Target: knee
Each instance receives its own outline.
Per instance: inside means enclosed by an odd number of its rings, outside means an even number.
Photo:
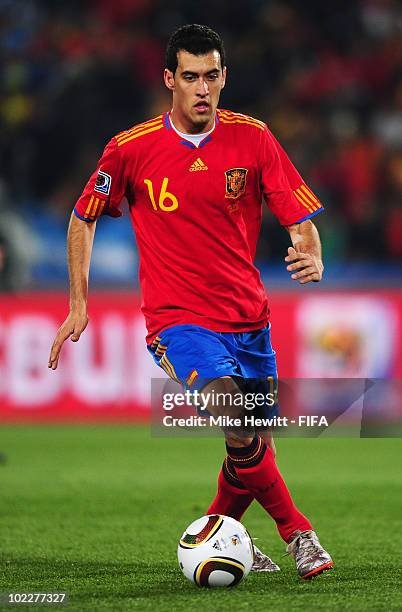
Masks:
[[[233,433],[230,433],[225,435],[225,439],[226,443],[229,447],[240,448],[250,446],[253,440],[253,437],[237,435]]]

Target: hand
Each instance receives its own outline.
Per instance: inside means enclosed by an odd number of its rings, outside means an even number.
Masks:
[[[86,311],[77,313],[75,312],[70,312],[70,313],[58,331],[52,346],[48,363],[48,367],[54,370],[57,368],[61,349],[65,341],[70,337],[73,342],[77,342],[88,323],[88,317]]]
[[[296,252],[296,250],[292,247],[288,247],[288,256],[284,258],[286,262],[293,262],[287,266],[287,270],[294,273],[290,276],[294,280],[298,280],[300,284],[305,284],[309,282],[318,282],[322,279],[322,275],[324,267],[321,260],[315,256],[307,253]]]

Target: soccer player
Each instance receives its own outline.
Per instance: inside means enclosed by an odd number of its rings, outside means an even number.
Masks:
[[[92,245],[97,221],[102,215],[121,216],[119,208],[123,198],[127,198],[140,256],[139,278],[143,299],[142,309],[148,330],[147,346],[155,361],[172,379],[193,390],[197,388],[234,394],[277,381],[275,354],[271,346],[268,302],[259,274],[253,263],[260,226],[263,200],[289,233],[292,244],[285,259],[292,279],[302,284],[320,281],[323,271],[319,234],[310,219],[324,209],[318,199],[302,179],[264,122],[251,117],[217,107],[226,78],[225,56],[221,37],[206,26],[187,25],[180,28],[171,36],[167,49],[164,82],[172,94],[172,110],[122,132],[110,140],[73,211],[68,232],[68,257],[70,281],[70,312],[57,334],[51,350],[48,367],[56,370],[62,345],[67,338],[78,341],[88,322],[87,311],[88,278]],[[228,428],[225,432],[227,454],[218,478],[218,492],[207,513],[225,514],[239,520],[255,498],[275,521],[302,578],[308,579],[333,566],[332,558],[321,546],[309,520],[296,508],[275,462],[275,448],[270,432],[238,432]],[[254,570],[274,571],[280,568],[256,548]],[[212,414],[223,414],[221,405],[207,407]]]

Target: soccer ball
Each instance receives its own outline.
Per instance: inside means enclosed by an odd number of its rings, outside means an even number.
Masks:
[[[230,587],[237,584],[249,574],[252,565],[254,554],[252,541],[245,527],[239,522],[228,516],[214,514],[201,517],[189,525],[179,541],[178,550],[178,559],[180,568],[186,577],[200,587]]]

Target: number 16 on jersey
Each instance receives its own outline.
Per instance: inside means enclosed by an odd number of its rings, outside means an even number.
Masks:
[[[166,212],[170,212],[176,210],[179,206],[177,198],[171,193],[167,191],[168,179],[166,176],[163,180],[161,190],[159,195],[158,204],[156,204],[154,193],[153,182],[149,179],[144,179],[144,183],[146,184],[153,209],[157,211],[159,207],[159,209]],[[166,206],[165,201],[169,201],[172,203]]]

